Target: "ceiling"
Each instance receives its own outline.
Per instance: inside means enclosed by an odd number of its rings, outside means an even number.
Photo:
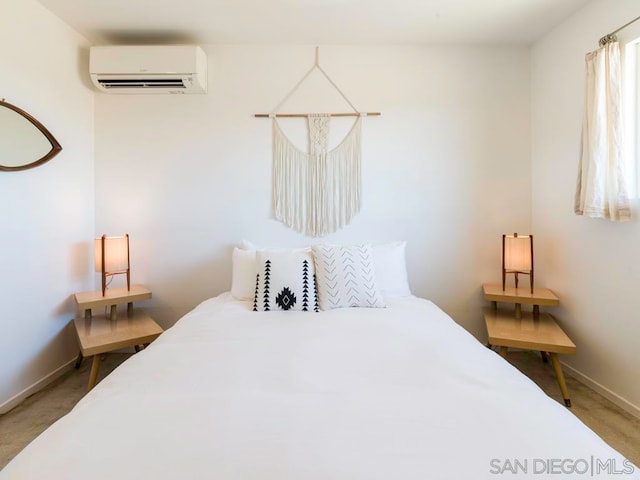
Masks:
[[[150,43],[196,43],[200,44],[245,43],[341,44],[442,44],[529,45],[591,0],[181,0],[172,2],[153,0],[37,0],[43,5],[95,44]]]

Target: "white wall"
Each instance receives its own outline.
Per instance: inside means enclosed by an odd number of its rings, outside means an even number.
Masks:
[[[0,303],[2,310],[0,317],[0,413],[7,410],[52,378],[58,369],[65,367],[78,352],[73,333],[66,327],[74,312],[71,294],[91,287],[89,243],[94,230],[93,137],[93,93],[80,78],[86,69],[86,41],[33,0],[3,0],[0,18],[0,97],[30,113],[45,125],[62,145],[62,153],[43,166],[20,172],[0,172],[0,250],[1,254]]]
[[[640,357],[638,350],[640,331],[637,300],[640,289],[640,227],[636,201],[633,206],[634,220],[627,224],[616,224],[608,221],[577,217],[572,213],[579,152],[579,144],[584,98],[584,54],[597,48],[599,38],[640,15],[640,6],[636,0],[599,0],[591,3],[532,46],[532,134],[533,230],[536,235],[536,277],[559,294],[562,303],[557,312],[562,325],[578,346],[576,357],[565,357],[566,364],[581,378],[636,414],[640,416]]]
[[[292,232],[270,218],[271,129],[269,120],[253,119],[252,113],[269,112],[313,62],[312,46],[209,46],[210,93],[203,96],[96,96],[96,112],[86,72],[86,41],[32,0],[5,0],[0,18],[0,95],[42,120],[64,147],[62,154],[38,169],[0,175],[0,251],[4,252],[0,292],[3,333],[0,337],[0,412],[6,410],[69,364],[78,349],[67,325],[73,313],[72,293],[95,287],[90,240],[94,233],[132,234],[133,282],[148,284],[155,293],[149,309],[166,327],[203,299],[230,288],[230,248],[244,237],[265,245],[298,245],[316,241]],[[361,110],[380,110],[383,116],[363,121],[364,208],[349,227],[321,240],[342,243],[407,239],[410,281],[414,293],[433,299],[474,334],[483,338],[480,284],[499,279],[500,234],[515,231],[535,233],[537,282],[555,289],[563,300],[557,316],[578,345],[578,355],[566,361],[574,372],[633,411],[640,403],[638,341],[640,328],[633,299],[640,285],[637,220],[625,226],[574,217],[572,206],[581,115],[584,53],[594,48],[599,37],[640,13],[635,0],[595,1],[537,43],[532,49],[531,72],[527,48],[425,47],[322,47],[321,64]],[[285,111],[342,110],[347,106],[316,76],[285,107]],[[285,122],[287,131],[303,146],[303,125]],[[349,125],[335,122],[334,143]]]
[[[485,336],[480,312],[482,283],[500,279],[500,234],[530,229],[530,147],[529,54],[527,48],[419,47],[320,47],[320,64],[361,111],[382,111],[382,116],[363,120],[363,164],[364,208],[347,228],[321,241],[345,243],[407,239],[410,283],[415,294],[431,298],[476,335]],[[230,288],[230,248],[244,237],[262,245],[298,245],[313,242],[271,219],[271,120],[253,118],[253,113],[270,112],[313,63],[314,49],[310,46],[207,46],[210,70],[209,94],[189,96],[96,95],[96,233],[131,233],[133,282],[146,284],[155,292],[149,308],[164,326],[170,325],[200,301]],[[349,107],[317,75],[285,105],[283,111],[344,110]],[[289,122],[285,126],[298,139],[304,129]]]

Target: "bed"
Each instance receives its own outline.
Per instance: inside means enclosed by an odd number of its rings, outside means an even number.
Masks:
[[[483,346],[431,302],[415,297],[392,300],[385,309],[341,308],[315,314],[303,312],[253,312],[250,301],[236,301],[227,293],[203,302],[145,350],[132,357],[96,387],[72,411],[35,440],[0,473],[1,479],[88,479],[138,478],[277,479],[481,479],[518,469],[519,477],[545,478],[532,469],[550,469],[553,458],[565,460],[564,469],[590,467],[596,461],[628,472],[627,478],[640,478],[636,470],[568,411],[492,351]]]
[[[558,403],[545,395],[537,386],[491,350],[487,349],[430,301],[412,296],[388,300],[386,308],[338,308],[318,313],[298,311],[254,312],[251,300],[239,301],[227,292],[198,305],[146,349],[131,357],[77,404],[73,410],[37,438],[0,473],[0,479],[152,479],[291,480],[487,479],[502,476],[521,478],[640,478],[639,471]]]

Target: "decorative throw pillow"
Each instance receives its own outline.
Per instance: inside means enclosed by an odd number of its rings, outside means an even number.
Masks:
[[[294,251],[280,251],[258,250],[256,254],[256,260],[257,272],[255,278],[254,311],[294,310],[303,311],[318,311],[318,300],[316,291],[314,262],[312,252]]]
[[[313,251],[317,275],[317,285],[320,308],[326,310],[344,307],[382,307],[386,306],[377,285],[371,245],[341,246],[317,245],[312,247]]]

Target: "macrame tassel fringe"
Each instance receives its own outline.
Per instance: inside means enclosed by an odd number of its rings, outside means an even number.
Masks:
[[[299,232],[314,237],[323,236],[334,232],[348,224],[361,209],[361,118],[357,119],[352,128],[340,145],[328,152],[305,153],[296,148],[284,134],[274,117],[273,123],[273,210],[276,219]]]
[[[306,213],[307,209],[306,200],[306,186],[308,174],[308,155],[298,149],[285,137],[274,118],[273,125],[273,208],[275,218],[297,231],[302,233],[306,233]]]

